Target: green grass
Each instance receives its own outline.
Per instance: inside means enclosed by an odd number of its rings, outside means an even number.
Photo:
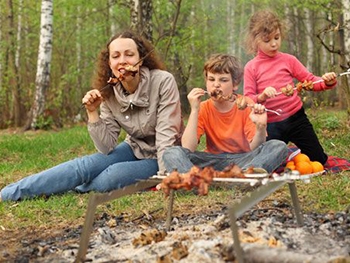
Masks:
[[[94,147],[88,134],[85,127],[79,126],[68,129],[64,129],[58,132],[48,131],[41,131],[37,133],[30,132],[22,134],[4,134],[0,136],[0,155],[1,159],[0,164],[0,177],[1,175],[0,187],[9,182],[19,179],[27,174],[37,172],[59,163],[70,159],[82,154],[90,153],[94,151]]]
[[[85,126],[76,126],[56,131],[27,132],[22,134],[13,134],[4,131],[0,133],[0,189],[6,185],[26,176],[79,156],[92,153],[95,149]],[[65,194],[53,196],[49,198],[40,197],[35,199],[18,202],[0,202],[0,237],[3,229],[11,231],[31,227],[56,228],[60,225],[72,226],[83,223],[89,194],[78,194],[70,192]],[[350,172],[344,172],[337,174],[328,174],[324,176],[315,178],[308,184],[297,182],[298,191],[303,211],[325,212],[334,211],[342,211],[348,208],[350,203]],[[345,112],[331,111],[321,110],[323,111],[309,111],[308,115],[314,126],[325,149],[328,154],[350,159],[350,137],[347,125]],[[162,192],[156,192],[148,191],[124,197],[99,206],[96,216],[106,213],[112,215],[127,214],[131,219],[139,216],[144,212],[158,211],[157,216],[165,218],[166,200]],[[234,198],[234,191],[227,188],[216,187],[210,190],[207,197],[198,197],[191,192],[180,191],[176,193],[175,209],[174,213],[199,213],[204,209],[213,209],[218,204],[230,204]],[[268,198],[272,200],[278,198],[290,201],[288,188],[284,187]],[[203,149],[204,141],[203,139],[199,148]]]

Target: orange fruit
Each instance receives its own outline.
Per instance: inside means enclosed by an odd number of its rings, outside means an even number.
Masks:
[[[286,166],[292,166],[290,165],[294,166],[295,165],[294,161],[288,161],[286,164]]]
[[[295,165],[292,165],[284,167],[288,169],[289,169],[293,171],[296,170],[296,166]]]
[[[310,162],[313,169],[312,172],[314,173],[323,171],[324,169],[323,165],[319,162],[317,161],[314,161]]]
[[[306,162],[310,162],[310,159],[306,154],[300,153],[296,155],[293,159],[294,163],[297,164],[299,162],[305,161]]]
[[[296,169],[294,161],[288,161],[285,167],[290,169],[291,170],[295,170]]]
[[[297,162],[295,166],[297,171],[299,171],[301,175],[308,174],[312,173],[313,171],[313,169],[311,163],[308,161],[301,161]]]

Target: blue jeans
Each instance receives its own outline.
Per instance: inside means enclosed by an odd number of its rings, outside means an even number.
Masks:
[[[95,191],[98,192],[105,192],[120,188],[133,184],[139,180],[146,179],[156,174],[158,170],[158,164],[156,159],[137,159],[134,154],[131,148],[127,143],[123,142],[116,147],[112,152],[107,155],[96,153],[71,160],[36,174],[24,178],[3,188],[0,193],[3,200],[12,200],[14,201],[26,198],[30,198],[43,195],[47,196],[66,192],[70,190],[75,190],[81,192]]]
[[[208,166],[212,166],[216,170],[222,170],[229,165],[233,163],[237,165],[242,169],[245,169],[250,167],[263,168],[269,173],[273,172],[277,168],[284,162],[288,154],[288,148],[284,142],[277,140],[271,140],[264,143],[254,150],[250,152],[233,154],[229,153],[215,154],[204,152],[192,152],[187,149],[180,146],[175,146],[167,149],[163,155],[163,159],[167,171],[170,172],[176,169],[181,173],[185,173],[189,171],[193,165],[195,165],[201,168]]]

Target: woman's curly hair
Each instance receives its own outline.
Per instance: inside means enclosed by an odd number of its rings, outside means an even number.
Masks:
[[[109,78],[113,76],[112,70],[109,65],[109,46],[115,39],[120,38],[128,38],[132,39],[136,43],[137,49],[139,53],[140,58],[144,58],[142,65],[149,68],[150,70],[155,69],[165,69],[165,65],[157,54],[154,50],[154,46],[147,40],[143,37],[130,30],[128,30],[118,34],[114,35],[107,43],[107,45],[100,52],[97,59],[96,67],[95,72],[92,79],[92,89],[96,89],[100,90],[107,85]],[[103,96],[106,98],[113,94],[113,89],[107,89],[103,91]]]

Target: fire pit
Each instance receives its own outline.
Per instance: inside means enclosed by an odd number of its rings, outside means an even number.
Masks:
[[[250,178],[243,179],[241,178],[214,178],[214,183],[231,183],[229,184],[246,183],[252,185],[260,185],[255,190],[248,195],[243,197],[239,203],[230,205],[228,212],[230,220],[230,226],[234,242],[233,244],[237,259],[239,263],[244,263],[244,258],[242,248],[240,243],[238,227],[236,223],[237,219],[241,216],[253,206],[284,185],[288,183],[291,195],[296,218],[298,224],[300,227],[303,223],[301,211],[295,184],[295,180],[302,180],[308,182],[312,177],[317,176],[323,173],[325,171],[308,175],[300,175],[293,172],[288,172],[281,174],[274,174],[270,175],[266,174],[253,174],[249,175]],[[84,225],[80,241],[78,253],[76,258],[76,262],[84,262],[89,242],[89,237],[91,233],[93,224],[93,220],[97,205],[107,202],[112,200],[153,186],[165,178],[165,175],[156,175],[148,180],[142,181],[136,184],[104,194],[91,194],[88,206]],[[169,197],[168,210],[166,224],[166,229],[169,231],[172,219],[172,213],[174,198],[174,190],[172,190]]]

